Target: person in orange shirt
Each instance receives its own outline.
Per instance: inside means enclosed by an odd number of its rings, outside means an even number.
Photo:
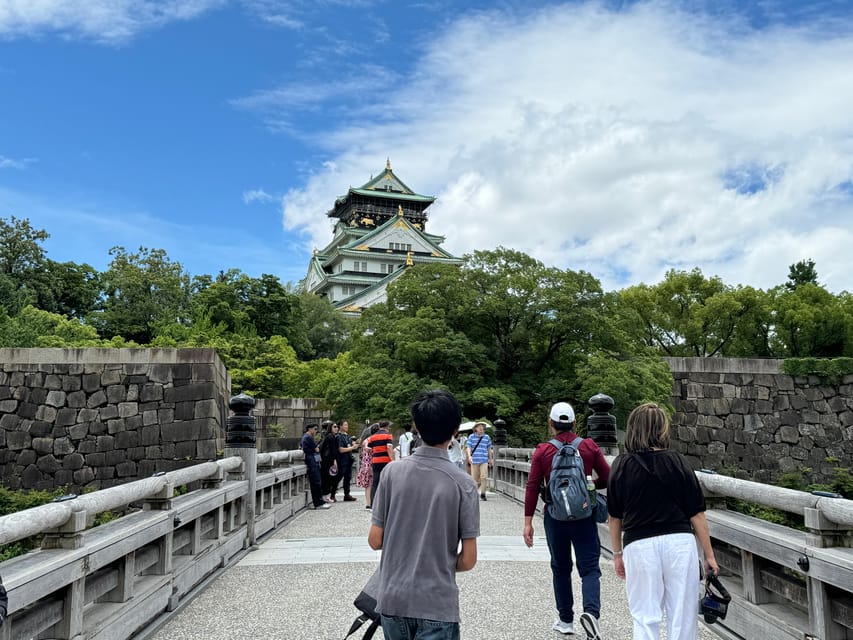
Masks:
[[[393,423],[387,420],[381,420],[379,423],[379,430],[367,439],[367,446],[372,450],[372,465],[373,477],[370,489],[372,502],[379,484],[382,471],[387,464],[394,460],[394,444],[393,437],[390,432],[390,428]]]

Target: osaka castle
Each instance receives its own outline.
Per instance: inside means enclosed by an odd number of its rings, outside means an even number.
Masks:
[[[434,197],[417,194],[393,173],[389,159],[381,173],[360,187],[349,189],[347,193],[337,198],[332,209],[326,214],[333,220],[333,237],[326,247],[313,253],[303,285],[305,290],[327,298],[346,315],[357,316],[366,308],[386,300],[388,285],[402,275],[407,267],[423,263],[462,264],[461,260],[440,247],[445,237],[427,233],[428,208],[435,201]]]

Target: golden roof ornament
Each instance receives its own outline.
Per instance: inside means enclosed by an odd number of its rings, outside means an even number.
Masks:
[[[397,214],[399,217],[403,217],[404,216],[404,212],[402,206],[403,205],[398,205],[398,210]]]
[[[390,157],[389,156],[386,160],[386,170],[391,171]]]
[[[409,251],[410,252],[407,252],[406,262],[406,266],[413,266],[413,262],[412,257],[413,252]]]

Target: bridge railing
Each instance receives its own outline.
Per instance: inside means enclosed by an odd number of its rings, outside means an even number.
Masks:
[[[722,636],[736,640],[770,639],[825,640],[853,640],[853,501],[772,486],[705,472],[696,472],[708,505],[707,517],[713,545],[724,583],[733,597],[726,619],[710,626]],[[498,449],[495,463],[494,482],[496,490],[522,503],[533,449]],[[735,498],[803,517],[803,528],[788,527],[725,509],[725,498]],[[608,530],[605,524],[599,526],[599,537],[605,550],[611,552]]]
[[[0,545],[35,536],[43,536],[40,548],[0,564],[0,572],[9,597],[9,617],[0,630],[0,640],[34,638],[118,640],[131,637],[163,613],[173,610],[218,569],[231,563],[262,534],[275,528],[307,505],[308,485],[302,451],[258,454],[256,469],[248,471],[243,458],[234,456],[181,469],[0,517]],[[139,507],[129,514],[96,527],[89,526],[97,514],[130,506]],[[179,496],[179,488],[191,483],[201,487]],[[249,500],[249,486],[255,486],[254,500]],[[247,508],[254,503],[254,514]]]

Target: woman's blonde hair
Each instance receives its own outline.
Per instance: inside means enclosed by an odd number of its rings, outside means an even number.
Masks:
[[[627,420],[624,444],[626,450],[630,452],[646,451],[654,448],[665,449],[669,447],[670,439],[670,424],[667,414],[655,403],[645,403],[635,408],[630,414]]]

